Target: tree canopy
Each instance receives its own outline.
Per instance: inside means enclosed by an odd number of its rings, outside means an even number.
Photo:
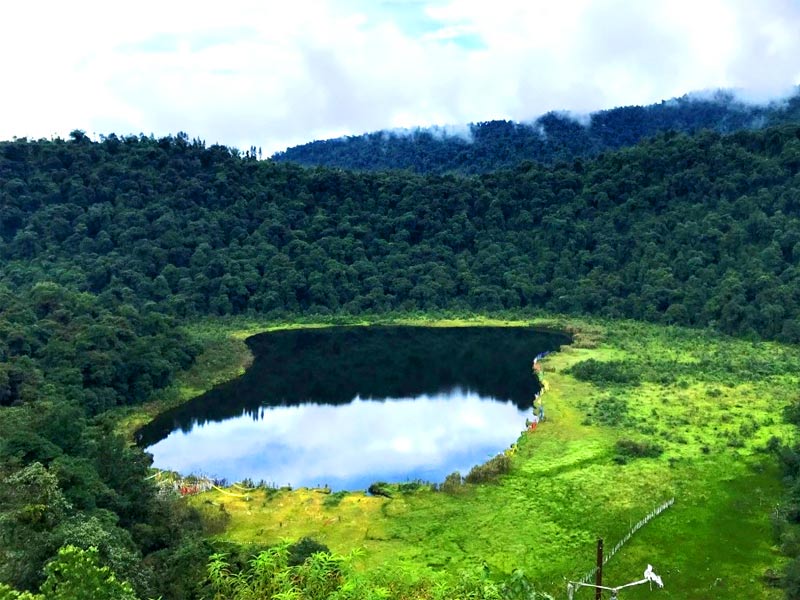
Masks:
[[[781,127],[723,135],[706,130],[694,136],[666,133],[633,147],[590,159],[545,166],[530,162],[482,176],[420,175],[398,172],[362,173],[257,161],[229,149],[176,138],[108,137],[102,143],[22,140],[0,145],[0,172],[3,182],[0,221],[0,282],[35,298],[29,318],[51,319],[53,284],[95,296],[100,305],[143,311],[142,331],[158,331],[163,319],[246,313],[279,314],[438,310],[541,309],[716,328],[727,333],[800,340],[798,284],[800,139],[796,124]],[[169,366],[182,358],[145,341],[125,368],[144,374],[117,376],[109,354],[120,341],[108,339],[110,315],[97,321],[83,345],[105,358],[86,367],[80,375],[135,401],[168,380]],[[12,329],[2,334],[13,355],[35,356],[42,343],[22,338]]]
[[[363,170],[407,169],[420,173],[484,173],[511,167],[526,160],[548,164],[595,156],[602,152],[632,146],[646,138],[669,131],[693,134],[705,129],[725,133],[795,122],[800,118],[800,95],[796,94],[784,101],[765,105],[745,104],[729,92],[719,91],[709,96],[684,96],[652,105],[620,107],[583,116],[562,112],[550,112],[531,122],[492,121],[475,123],[462,127],[440,127],[376,132],[336,139],[313,141],[275,154],[272,160],[293,162],[309,166],[324,166]]]

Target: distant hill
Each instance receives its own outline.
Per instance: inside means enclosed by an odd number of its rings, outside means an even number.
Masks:
[[[690,95],[647,106],[629,106],[596,112],[583,119],[567,113],[550,112],[530,123],[491,121],[471,124],[457,131],[445,128],[421,129],[405,131],[382,131],[337,139],[316,141],[290,148],[273,156],[272,161],[292,162],[308,166],[325,166],[361,170],[407,169],[420,173],[458,172],[468,174],[484,173],[513,166],[525,160],[548,164],[594,156],[604,151],[631,146],[643,139],[670,130],[689,134],[708,129],[723,133],[800,121],[800,89],[795,95],[784,101],[762,105],[746,104],[736,99],[732,93],[720,91],[706,98]]]

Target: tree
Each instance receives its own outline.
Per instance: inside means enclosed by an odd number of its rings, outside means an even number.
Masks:
[[[119,581],[109,567],[98,565],[98,550],[92,546],[87,551],[68,544],[59,550],[57,558],[45,567],[47,578],[41,588],[44,597],[48,600],[85,600],[90,598],[94,600],[138,600],[132,588],[127,582]]]
[[[56,478],[40,462],[35,462],[4,479],[0,488],[0,579],[23,589],[34,589],[40,581],[42,565],[58,548],[56,529],[66,518],[71,507],[64,497]]]

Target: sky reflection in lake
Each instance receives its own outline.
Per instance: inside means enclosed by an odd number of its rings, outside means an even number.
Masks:
[[[511,445],[525,425],[526,413],[512,403],[481,397],[475,393],[455,388],[446,393],[380,401],[365,400],[357,397],[350,403],[338,406],[313,404],[264,407],[256,414],[247,414],[222,422],[208,422],[187,433],[179,430],[147,449],[154,455],[154,466],[178,470],[183,473],[201,473],[234,481],[247,477],[282,485],[305,486],[328,485],[334,489],[363,489],[376,480],[399,481],[419,479],[437,482],[456,469],[463,473]]]
[[[522,429],[538,385],[530,370],[533,356],[545,350],[553,350],[569,340],[566,336],[524,328],[493,327],[449,328],[370,326],[278,331],[254,336],[246,340],[254,355],[253,365],[240,377],[219,386],[185,404],[162,414],[137,432],[137,442],[154,455],[155,467],[234,480],[245,478],[282,485],[303,486],[328,484],[332,489],[361,489],[378,480],[398,482],[420,479],[439,483],[455,469],[463,474],[513,443]]]

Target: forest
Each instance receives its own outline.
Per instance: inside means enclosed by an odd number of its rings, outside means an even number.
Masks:
[[[800,341],[800,300],[798,296],[800,127],[787,126],[723,135],[706,130],[694,136],[666,133],[631,148],[585,161],[545,166],[530,162],[482,176],[417,175],[401,172],[362,173],[257,161],[220,146],[209,147],[181,136],[156,140],[137,136],[94,143],[77,133],[72,141],[16,141],[0,145],[2,270],[0,282],[16,293],[28,293],[34,282],[45,281],[97,297],[99,303],[180,318],[253,312],[270,315],[350,313],[451,309],[485,311],[522,308],[715,328],[729,334]]]
[[[578,140],[580,148],[540,156],[535,152],[488,160],[436,158],[434,168],[394,162],[387,166],[421,170],[360,172],[331,167],[306,167],[241,152],[180,134],[162,138],[108,135],[96,143],[76,129],[68,140],[12,140],[0,144],[0,480],[0,598],[18,598],[15,589],[53,593],[78,568],[109,582],[109,597],[196,598],[201,594],[209,555],[227,551],[230,560],[246,560],[234,546],[221,548],[206,537],[214,523],[199,510],[160,493],[148,478],[149,458],[120,435],[108,410],[144,402],[191,365],[200,350],[184,334],[185,323],[224,315],[259,315],[271,319],[316,316],[447,313],[557,313],[685,326],[756,340],[800,343],[800,124],[740,129],[741,120],[732,120],[727,134],[706,128],[701,114],[682,132],[669,129],[623,149],[656,130],[636,126],[638,110],[592,117],[630,121],[630,133],[610,141]],[[507,148],[508,124],[478,127],[501,132],[492,143]],[[797,478],[796,455],[786,449],[791,474]],[[275,560],[287,562],[285,547]],[[347,167],[374,168],[350,161]]]
[[[361,170],[407,169],[419,173],[436,173],[455,172],[465,174],[487,173],[502,168],[509,168],[524,160],[553,164],[559,161],[567,162],[634,145],[645,138],[669,131],[693,134],[705,129],[726,133],[747,129],[753,130],[797,121],[800,117],[800,96],[797,92],[785,100],[763,105],[742,102],[732,93],[720,90],[712,94],[684,96],[652,105],[620,107],[584,115],[550,112],[530,122],[492,121],[475,123],[462,127],[440,127],[382,131],[336,139],[314,141],[276,153],[271,159],[313,166],[325,166]]]

